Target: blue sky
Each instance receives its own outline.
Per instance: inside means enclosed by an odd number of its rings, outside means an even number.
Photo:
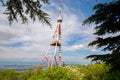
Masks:
[[[38,21],[37,21],[34,23],[33,24],[30,20],[29,24],[25,25],[27,24],[24,25],[19,22],[17,23],[13,23],[10,27],[6,18],[6,15],[2,14],[2,11],[4,11],[4,8],[1,8],[0,15],[0,57],[0,61],[6,60],[13,61],[38,61],[40,62],[44,55],[52,39],[53,34],[57,24],[58,8],[58,0],[50,0],[50,4],[49,5],[45,5],[43,6],[43,10],[47,12],[50,16],[51,20],[52,28],[51,28],[48,26],[42,24]],[[94,0],[62,0],[62,14],[63,18],[62,29],[62,45],[63,43],[62,50],[62,58],[65,63],[74,63],[85,64],[90,63],[90,60],[84,60],[83,58],[87,55],[93,54],[104,53],[100,49],[96,49],[96,47],[87,47],[87,44],[96,38],[93,34],[95,30],[92,28],[94,28],[94,24],[93,23],[90,28],[89,25],[83,26],[82,25],[82,21],[89,16],[95,12],[92,9],[93,6],[98,3],[102,3],[110,1],[111,0],[98,0],[97,2]],[[53,50],[49,51],[52,52],[52,51]]]

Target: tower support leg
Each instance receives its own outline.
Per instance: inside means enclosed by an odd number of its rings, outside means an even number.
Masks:
[[[59,46],[59,50],[58,59],[58,66],[61,67],[62,66],[62,62],[61,51],[61,46]]]

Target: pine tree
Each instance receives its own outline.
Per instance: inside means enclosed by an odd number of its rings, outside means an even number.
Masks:
[[[98,48],[102,48],[103,52],[104,51],[110,52],[103,55],[102,54],[100,55],[90,55],[85,58],[92,58],[92,62],[93,61],[101,60],[99,61],[104,62],[111,66],[111,71],[120,71],[120,43],[120,0],[113,0],[112,2],[104,3],[95,5],[93,8],[95,11],[95,13],[86,19],[84,20],[83,25],[87,24],[91,24],[92,23],[96,25],[95,28],[96,31],[95,31],[94,35],[97,35],[97,38],[93,41],[91,43],[90,42],[88,46],[96,46]]]
[[[28,23],[28,19],[30,19],[34,21],[38,18],[38,20],[39,20],[43,23],[48,24],[46,25],[51,25],[49,21],[50,18],[49,17],[47,13],[46,13],[41,9],[42,5],[43,4],[47,4],[49,3],[48,0],[0,0],[1,4],[2,2],[3,7],[5,7],[5,11],[4,14],[8,15],[8,19],[10,24],[14,22],[12,21],[18,21],[20,18],[22,21],[22,23]]]

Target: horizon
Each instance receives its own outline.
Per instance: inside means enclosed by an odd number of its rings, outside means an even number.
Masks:
[[[9,23],[7,20],[7,16],[3,14],[4,9],[2,6],[0,13],[0,19],[1,17],[0,24],[0,62],[3,61],[13,61],[34,62],[41,62],[42,59],[49,45],[52,40],[52,36],[55,30],[57,24],[58,6],[58,1],[54,0],[50,0],[50,4],[46,5],[47,4],[43,5],[43,10],[48,13],[51,19],[52,28],[48,27],[49,26],[44,25],[37,20],[34,23],[30,21],[26,26],[26,24],[22,24],[19,22],[15,22],[10,26],[9,27]],[[63,43],[62,50],[62,60],[67,63],[76,63],[81,64],[79,63],[85,64],[89,64],[91,63],[90,59],[88,60],[84,60],[84,57],[91,54],[104,54],[104,52],[100,50],[102,49],[98,49],[95,47],[88,47],[87,44],[92,41],[97,37],[93,35],[94,31],[94,26],[96,25],[92,24],[90,28],[89,25],[85,25],[85,26],[82,25],[82,21],[94,13],[93,9],[92,9],[95,4],[100,3],[110,2],[112,0],[98,0],[97,2],[94,0],[76,0],[73,4],[73,0],[62,0],[62,14],[63,18],[62,29],[62,45]]]

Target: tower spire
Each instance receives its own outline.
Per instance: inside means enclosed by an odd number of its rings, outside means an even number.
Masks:
[[[61,22],[62,24],[62,19],[63,21],[62,16],[62,11],[61,6],[62,8],[62,4],[61,0],[59,0],[59,7],[58,11],[59,9],[58,13],[58,17],[57,22]]]

